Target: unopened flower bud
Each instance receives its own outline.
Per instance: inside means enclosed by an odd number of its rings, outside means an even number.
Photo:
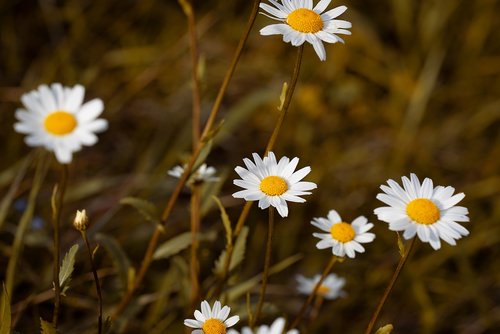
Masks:
[[[82,211],[77,210],[76,216],[73,223],[74,226],[77,230],[82,232],[87,230],[87,229],[89,225],[89,220],[87,215],[86,214],[86,210],[82,210]]]

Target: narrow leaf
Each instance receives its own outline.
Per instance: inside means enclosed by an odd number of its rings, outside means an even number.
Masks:
[[[104,234],[96,234],[95,238],[106,250],[111,258],[118,272],[118,275],[123,285],[124,290],[128,288],[129,271],[132,267],[130,262],[126,254],[120,244],[113,238]]]
[[[56,334],[56,330],[52,323],[51,323],[40,318],[41,332],[41,334]]]
[[[161,221],[160,216],[156,207],[153,203],[143,199],[134,197],[126,197],[120,200],[120,204],[129,205],[133,207],[147,220],[151,222],[158,223]]]
[[[232,255],[229,267],[229,271],[233,270],[236,266],[242,262],[244,258],[246,247],[246,242],[249,230],[247,226],[244,226],[241,231],[235,243],[234,248],[233,255]],[[227,249],[222,252],[222,253],[216,262],[214,270],[215,274],[222,276],[224,269],[225,264],[227,260]]]
[[[280,104],[278,108],[279,111],[282,111],[283,107],[286,97],[288,90],[288,86],[287,82],[284,82],[282,88],[282,90],[280,96]]]
[[[65,255],[63,259],[59,274],[59,279],[61,290],[61,294],[64,295],[69,287],[69,283],[71,279],[71,276],[74,270],[75,258],[77,252],[79,247],[78,244],[74,244]]]
[[[384,326],[379,328],[376,332],[375,334],[389,334],[391,333],[393,329],[393,325],[392,324],[388,324]]]
[[[0,334],[9,334],[11,329],[11,314],[9,298],[7,292],[5,285],[1,285],[3,286],[3,290],[0,297]]]
[[[172,256],[189,247],[192,241],[192,237],[190,232],[186,232],[171,239],[167,241],[158,247],[153,256],[153,260],[168,258]]]
[[[232,245],[232,231],[231,222],[224,207],[221,202],[216,196],[212,196],[213,199],[217,204],[221,213],[221,218],[225,229],[226,235],[227,245]]]

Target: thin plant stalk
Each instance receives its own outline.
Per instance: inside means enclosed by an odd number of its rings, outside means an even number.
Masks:
[[[194,308],[198,299],[200,293],[199,274],[199,264],[198,253],[199,243],[198,238],[200,226],[200,211],[201,193],[201,189],[200,184],[195,184],[192,186],[191,201],[191,235],[192,239],[191,248],[190,274],[191,282],[191,295],[190,299],[191,303],[191,307]]]
[[[192,92],[192,149],[195,151],[200,140],[201,95],[201,86],[199,73],[198,69],[199,61],[196,30],[196,24],[195,15],[191,4],[185,0],[179,0],[186,16],[187,16],[190,46],[192,78],[192,83],[193,87]],[[199,263],[197,255],[199,243],[198,237],[200,226],[200,218],[201,184],[194,182],[191,188],[191,199],[190,203],[191,209],[191,233],[192,239],[190,256],[191,255],[190,267],[191,289],[190,304],[193,309],[198,299],[200,286],[198,277],[199,275]]]
[[[287,90],[284,102],[280,109],[280,114],[272,134],[268,142],[264,155],[267,155],[273,148],[285,119],[287,113],[293,96],[298,79],[302,61],[303,49],[303,45],[298,47],[296,59],[293,71],[290,85]],[[227,255],[225,260],[223,273],[221,278],[221,282],[215,294],[216,298],[220,296],[227,279],[230,264],[234,249],[230,246],[227,250]],[[246,202],[239,217],[233,234],[234,238],[238,237],[245,223],[253,203],[254,202]]]
[[[158,224],[149,241],[147,249],[142,261],[140,269],[131,287],[125,294],[120,303],[112,314],[113,319],[120,315],[128,304],[131,298],[139,286],[140,286],[149,267],[160,236],[165,231],[163,227],[168,220],[177,200],[191,173],[191,171],[199,155],[209,139],[217,114],[221,107],[222,101],[237,65],[253,25],[259,9],[260,0],[255,0],[254,5],[245,30],[239,43],[232,61],[222,83],[199,142],[185,167],[184,172],[181,176],[163,211],[160,224]]]
[[[293,322],[290,327],[293,328],[297,327],[300,323],[308,307],[312,302],[317,295],[319,289],[336,262],[337,262],[338,258],[337,256],[333,255],[324,270],[319,280],[316,284],[312,292],[307,299],[303,304],[297,316]]]
[[[102,311],[103,305],[101,287],[94,260],[93,259],[93,253],[91,249],[86,230],[81,230],[81,234],[84,241],[87,249],[95,283],[96,290],[98,301],[98,334],[102,334]]]
[[[59,276],[60,268],[60,228],[61,214],[68,175],[68,165],[62,163],[61,168],[61,172],[60,181],[55,185],[52,198],[52,216],[54,239],[54,261],[53,276],[55,293],[54,300],[53,325],[57,328],[61,297],[61,293]]]
[[[268,279],[271,260],[272,250],[272,242],[274,230],[274,211],[275,211],[273,207],[269,207],[268,235],[267,237],[266,250],[263,275],[261,287],[258,301],[255,313],[250,322],[250,326],[252,329],[255,325],[260,315],[262,308],[264,302]]]
[[[25,235],[33,216],[37,197],[46,174],[48,165],[46,157],[44,154],[40,154],[37,158],[36,163],[36,168],[31,189],[28,198],[28,203],[21,217],[16,231],[12,248],[12,252],[7,266],[5,282],[9,304],[12,299],[15,275],[17,267],[18,260],[23,249]]]
[[[369,334],[372,332],[377,320],[380,313],[395,284],[414,246],[416,238],[413,238],[410,242],[409,246],[408,246],[406,251],[403,256],[401,256],[397,266],[382,296],[382,297],[378,303],[376,308],[366,329],[365,334]]]

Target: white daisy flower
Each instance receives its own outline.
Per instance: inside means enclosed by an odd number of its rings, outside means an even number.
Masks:
[[[468,209],[461,206],[455,206],[466,196],[462,193],[454,194],[455,189],[450,186],[446,187],[440,186],[434,187],[431,179],[425,178],[422,185],[416,175],[412,173],[409,178],[402,176],[403,188],[392,179],[387,181],[389,187],[384,185],[380,187],[384,193],[379,193],[376,198],[390,206],[381,207],[374,210],[379,220],[389,223],[389,229],[395,231],[404,231],[403,236],[407,240],[412,238],[417,234],[421,241],[429,243],[433,249],[438,250],[441,246],[440,238],[451,245],[456,245],[456,240],[469,234],[468,230],[456,222],[469,222]]]
[[[63,86],[59,83],[55,83],[50,86],[42,85],[37,89],[21,96],[21,101],[26,109],[17,109],[15,116],[19,122],[14,124],[14,128],[18,133],[27,134],[25,140],[26,144],[33,147],[42,146],[48,150],[54,152],[58,161],[63,164],[71,163],[73,153],[81,150],[82,146],[92,146],[99,140],[95,134],[107,130],[108,124],[106,120],[97,118],[102,112],[104,108],[102,100],[96,99],[83,103],[85,88],[79,84],[72,88]]]
[[[368,222],[367,218],[361,216],[357,218],[350,224],[342,221],[339,215],[335,210],[331,210],[328,214],[327,218],[314,218],[311,222],[312,225],[328,233],[313,233],[313,236],[323,239],[317,243],[316,247],[319,249],[323,249],[332,247],[332,253],[339,257],[343,257],[346,255],[350,258],[355,258],[355,252],[363,253],[365,250],[361,243],[367,243],[372,242],[375,238],[375,234],[371,233],[367,233],[374,225]]]
[[[300,158],[294,158],[290,161],[288,157],[282,157],[278,163],[273,152],[269,152],[268,156],[261,159],[257,153],[253,153],[254,162],[247,158],[243,159],[247,169],[239,166],[234,169],[242,179],[237,179],[233,181],[234,184],[245,189],[234,193],[232,197],[239,198],[243,198],[248,201],[259,201],[258,208],[265,209],[271,206],[275,207],[282,217],[287,217],[288,213],[287,201],[303,203],[307,201],[299,196],[312,194],[308,191],[317,188],[316,183],[308,182],[298,182],[311,172],[311,167],[305,167],[295,172]]]
[[[209,303],[206,300],[201,303],[201,313],[198,309],[194,313],[195,319],[188,319],[184,320],[184,325],[192,328],[196,328],[196,330],[192,331],[192,334],[226,334],[226,329],[236,324],[239,320],[239,316],[233,316],[228,318],[231,309],[227,306],[221,307],[221,303],[218,301],[215,302],[211,310]]]
[[[270,327],[266,325],[261,326],[256,328],[255,332],[248,327],[242,327],[241,334],[284,334],[282,333],[289,334],[299,334],[298,330],[294,329],[284,332],[285,326],[285,318],[277,318]],[[232,329],[228,331],[228,334],[240,334],[238,331]]]
[[[262,14],[283,23],[269,25],[260,30],[261,35],[283,35],[283,41],[287,43],[289,42],[294,46],[300,46],[306,41],[313,45],[314,49],[321,61],[326,60],[326,53],[324,48],[323,41],[328,43],[345,42],[335,34],[352,35],[348,29],[352,27],[351,23],[347,21],[335,19],[347,10],[347,6],[340,6],[326,12],[324,12],[332,0],[322,0],[313,8],[313,0],[281,0],[281,4],[275,0],[268,0],[273,6],[263,3],[260,4],[260,8],[267,12]]]
[[[317,294],[326,299],[330,299],[330,300],[345,296],[346,294],[342,289],[345,285],[346,282],[344,278],[341,278],[334,274],[329,274],[322,283],[318,289]],[[317,274],[313,278],[309,279],[302,275],[296,275],[296,279],[298,283],[297,290],[301,293],[306,295],[310,295],[314,290],[316,284],[320,281],[321,275]]]
[[[191,175],[188,182],[196,182],[194,183],[203,182],[215,182],[219,180],[219,178],[214,176],[216,172],[216,170],[214,167],[208,166],[204,163],[193,173]],[[167,172],[172,177],[180,178],[184,172],[186,165],[182,166],[176,166]]]

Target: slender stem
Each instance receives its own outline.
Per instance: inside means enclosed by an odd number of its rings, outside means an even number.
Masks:
[[[47,165],[45,156],[40,155],[36,161],[36,169],[28,199],[28,204],[21,217],[16,231],[12,248],[12,252],[8,262],[5,280],[7,293],[10,302],[12,300],[15,276],[18,260],[22,252],[24,243],[24,237],[31,221],[33,216],[36,200],[47,171]]]
[[[161,218],[163,224],[158,225],[150,239],[148,244],[147,251],[142,261],[140,271],[136,278],[132,287],[125,294],[117,308],[114,312],[112,318],[115,318],[121,314],[130,301],[132,296],[140,285],[147,271],[152,260],[152,256],[157,245],[159,237],[163,230],[162,226],[166,224],[181,192],[187,181],[193,167],[201,151],[206,144],[206,139],[210,134],[218,112],[221,106],[223,98],[245,45],[258,12],[260,0],[255,0],[254,5],[245,30],[236,51],[230,66],[226,73],[223,81],[198,144],[195,149],[188,162],[185,169],[167,203]]]
[[[196,24],[195,15],[191,3],[185,2],[181,2],[183,8],[188,20],[188,26],[191,58],[192,82],[193,87],[192,96],[192,139],[193,151],[195,151],[200,139],[200,126],[201,104],[201,87],[198,69],[198,61],[199,63],[196,29]]]
[[[62,164],[61,175],[59,183],[54,187],[53,202],[52,208],[53,212],[52,218],[53,222],[54,244],[54,261],[53,276],[55,292],[53,322],[54,327],[57,328],[61,296],[59,276],[60,266],[60,237],[59,233],[61,217],[61,213],[63,205],[63,201],[68,177],[68,164]]]
[[[265,155],[273,149],[291,102],[299,76],[301,66],[303,51],[303,44],[298,49],[295,63],[290,85],[288,88],[285,99],[281,108],[279,117],[265,150],[264,155]],[[217,299],[220,295],[226,282],[229,270],[229,266],[234,250],[233,248],[227,248],[227,254],[224,266],[224,270],[221,278],[221,282],[218,287],[215,294]],[[238,237],[244,225],[253,204],[253,202],[246,202],[238,219],[234,232],[234,238]]]
[[[403,256],[401,256],[397,266],[390,281],[385,290],[383,295],[378,304],[375,311],[372,316],[370,321],[366,329],[365,334],[369,334],[372,332],[379,315],[397,280],[414,246],[416,238],[413,238],[410,242],[407,250]]]
[[[297,316],[294,321],[290,327],[293,328],[297,327],[300,323],[308,307],[317,295],[319,289],[334,265],[338,259],[336,255],[332,256],[329,262],[325,268],[321,276],[319,281],[316,284],[312,292],[308,297],[308,298],[303,304]]]
[[[199,261],[197,256],[199,244],[198,237],[200,225],[200,211],[201,189],[199,184],[195,184],[192,186],[191,203],[191,234],[192,238],[191,249],[190,275],[191,279],[191,307],[194,308],[198,299],[200,286],[198,277],[199,275]]]
[[[269,209],[268,235],[267,239],[265,259],[262,281],[259,298],[256,309],[255,314],[250,324],[250,327],[253,328],[258,319],[260,315],[264,300],[266,291],[270,265],[271,261],[272,249],[272,243],[274,228],[274,213],[275,211],[272,205]]]
[[[308,323],[314,323],[315,319],[318,317],[320,309],[323,303],[324,299],[322,295],[318,295],[316,298]]]
[[[297,48],[297,54],[291,81],[290,85],[289,85],[285,99],[281,108],[281,112],[276,126],[275,127],[271,137],[266,148],[265,155],[273,149],[275,143],[280,131],[291,102],[299,76],[302,60],[304,44],[303,44]]]
[[[102,296],[100,283],[99,278],[97,274],[97,270],[93,259],[93,256],[89,241],[88,242],[87,232],[84,230],[80,232],[85,243],[87,248],[92,270],[95,283],[98,300],[98,334],[102,334]]]

